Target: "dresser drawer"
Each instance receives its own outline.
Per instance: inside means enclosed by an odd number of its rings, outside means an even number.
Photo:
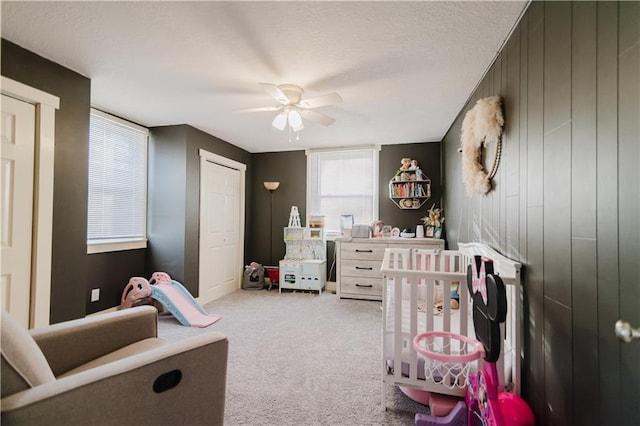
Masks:
[[[340,270],[341,276],[362,277],[377,278],[381,278],[382,275],[380,270],[382,263],[380,260],[365,260],[343,259],[341,261]]]
[[[382,296],[382,278],[354,277],[343,276],[340,280],[340,287],[341,297],[348,297],[349,295],[360,296],[366,295],[367,296]]]
[[[383,260],[386,244],[348,243],[341,243],[340,250],[341,259],[350,259],[373,260]]]

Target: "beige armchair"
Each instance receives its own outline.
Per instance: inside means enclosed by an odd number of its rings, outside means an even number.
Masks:
[[[144,306],[67,322],[29,331],[16,322],[6,311],[2,311],[1,338],[1,425],[25,424],[74,425],[104,424],[125,425],[219,425],[223,423],[225,398],[228,340],[221,333],[209,332],[173,343],[167,343],[157,337],[157,311],[154,307]]]

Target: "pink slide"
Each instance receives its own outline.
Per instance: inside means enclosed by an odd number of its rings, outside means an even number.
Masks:
[[[155,272],[149,282],[152,284],[152,298],[158,301],[173,314],[183,326],[206,327],[216,322],[220,319],[220,315],[211,315],[202,307],[180,283],[170,278],[168,274],[160,272]]]

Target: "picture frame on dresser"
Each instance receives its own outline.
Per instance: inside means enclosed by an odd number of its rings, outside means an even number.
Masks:
[[[426,227],[425,234],[426,237],[433,238],[435,233],[435,227],[431,225],[427,225]]]

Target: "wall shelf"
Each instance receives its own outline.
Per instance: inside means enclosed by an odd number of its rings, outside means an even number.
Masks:
[[[400,170],[389,182],[389,197],[400,209],[412,210],[419,209],[431,197],[430,186],[431,182],[429,178],[420,171],[420,169],[414,170]]]

